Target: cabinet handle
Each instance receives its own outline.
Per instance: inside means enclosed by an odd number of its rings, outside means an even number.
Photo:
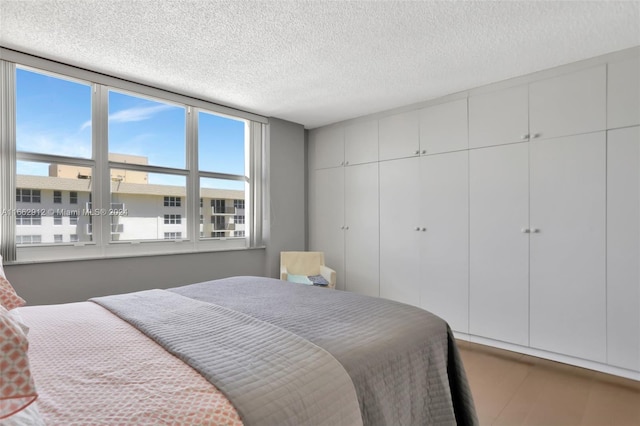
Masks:
[[[530,137],[534,138],[538,138],[542,135],[539,133],[535,133]]]
[[[415,153],[417,155],[421,154],[420,153],[420,150],[416,150]]]
[[[345,165],[349,165],[349,161],[347,161],[346,160]]]
[[[349,226],[345,226],[344,228],[345,230],[349,230]]]
[[[427,228],[425,227],[424,226],[421,230],[422,232],[426,232]]]
[[[530,233],[530,229],[526,228],[522,228],[521,231],[523,233]]]
[[[421,228],[420,227],[416,227],[415,229],[416,231],[420,231]]]
[[[525,140],[529,138],[529,134],[523,134],[521,137],[522,140]]]
[[[530,232],[536,233],[540,233],[540,229],[536,228],[535,228]]]
[[[345,164],[343,160],[340,164],[342,166],[346,165]]]

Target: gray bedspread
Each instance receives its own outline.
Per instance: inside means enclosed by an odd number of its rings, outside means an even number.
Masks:
[[[250,277],[236,277],[173,288],[169,291],[191,298],[225,307],[277,326],[309,341],[331,353],[344,367],[354,384],[364,425],[478,425],[471,393],[453,336],[446,322],[434,315],[421,309],[387,300],[310,286],[301,285],[268,278]]]
[[[362,425],[362,419],[353,383],[341,364],[323,349],[305,339],[276,326],[221,306],[196,300],[163,290],[151,290],[135,293],[91,299],[135,326],[170,352],[198,371],[225,394],[234,405],[245,425],[293,426],[340,425]]]

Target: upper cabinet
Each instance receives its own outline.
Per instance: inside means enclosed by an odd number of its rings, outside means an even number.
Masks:
[[[568,74],[531,83],[529,87],[530,130],[532,138],[549,138],[593,132],[606,129],[606,65],[601,65],[596,67]]]
[[[636,125],[640,125],[640,58],[636,56],[635,58],[620,62],[610,63],[608,68],[607,127],[611,129]]]
[[[314,148],[315,169],[321,169],[335,167],[339,167],[344,165],[344,127],[327,127],[315,130],[310,134]]]
[[[469,148],[478,148],[524,141],[528,140],[529,119],[528,114],[528,85],[522,85],[493,92],[470,96],[469,101]]]
[[[371,120],[348,125],[344,128],[344,165],[351,165],[367,163],[378,161],[378,120]]]
[[[386,160],[402,158],[419,155],[420,151],[420,127],[418,111],[410,111],[403,113],[397,114],[386,117],[379,120],[379,160]]]
[[[314,130],[310,133],[310,144],[313,148],[313,169],[322,169],[374,162],[378,161],[378,120],[371,120],[342,126],[327,127]]]
[[[420,152],[423,154],[433,154],[468,149],[468,131],[467,108],[467,98],[445,103],[425,108],[420,111]]]

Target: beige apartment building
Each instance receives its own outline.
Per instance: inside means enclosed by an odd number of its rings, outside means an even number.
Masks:
[[[91,196],[91,168],[55,164],[50,164],[48,176],[17,175],[16,184],[16,241],[18,245],[35,244],[79,243],[93,241],[93,216],[102,214],[111,218],[111,241],[176,240],[188,238],[187,231],[186,199],[185,186],[149,184],[147,172],[113,169],[111,173],[111,206],[101,211],[93,208]],[[245,238],[245,191],[235,190],[202,188],[200,192],[200,238]],[[110,160],[140,164],[147,164],[147,158],[127,155],[110,154]]]

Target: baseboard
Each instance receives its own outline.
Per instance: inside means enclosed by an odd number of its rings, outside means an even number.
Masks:
[[[597,362],[547,351],[500,341],[473,335],[454,331],[454,336],[460,340],[492,347],[531,356],[571,365],[596,371],[637,381],[640,381],[640,372]]]

